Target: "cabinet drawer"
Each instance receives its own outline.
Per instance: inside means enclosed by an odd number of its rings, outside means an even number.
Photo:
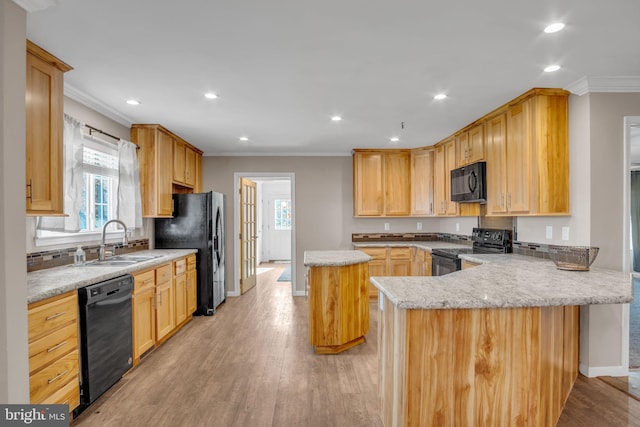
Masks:
[[[75,321],[39,339],[35,340],[29,344],[29,357],[30,375],[44,366],[78,347],[78,326]]]
[[[69,412],[73,411],[73,410],[79,406],[80,402],[79,381],[72,381],[57,391],[52,394],[44,403],[51,404],[65,404],[69,405]]]
[[[149,287],[153,287],[155,284],[155,270],[151,270],[146,272],[134,275],[134,292],[141,291]]]
[[[391,248],[390,251],[390,259],[411,259],[411,248],[409,247],[397,247],[395,248]]]
[[[363,252],[364,252],[370,256],[371,256],[373,260],[386,260],[386,253],[387,249],[384,247],[377,248],[371,247],[365,247],[363,248],[358,248]]]
[[[69,382],[78,382],[78,367],[79,363],[78,358],[79,353],[77,349],[73,351],[30,377],[30,395],[32,404],[38,404],[43,402]]]
[[[28,311],[28,333],[30,341],[68,323],[77,321],[77,312],[78,308],[77,293],[74,291],[61,298],[48,302],[30,304]]]
[[[196,256],[194,255],[189,255],[187,258],[187,270],[195,270],[196,266]]]
[[[172,278],[172,264],[169,263],[156,268],[156,284],[165,283],[163,282],[170,281]]]
[[[186,259],[179,259],[181,260],[174,261],[174,275],[178,276],[179,275],[184,274],[186,271],[186,266],[187,264]]]

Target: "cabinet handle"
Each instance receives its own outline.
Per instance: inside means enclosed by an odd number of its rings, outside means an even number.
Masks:
[[[507,194],[507,207],[510,211],[511,207],[511,195],[509,191]]]
[[[66,314],[66,311],[63,311],[50,316],[46,317],[45,321],[47,321],[52,320],[65,314]]]
[[[33,188],[32,179],[29,179],[29,184],[28,182],[27,186],[29,189],[29,194],[26,198],[31,202],[33,201]]]
[[[48,380],[48,384],[50,384],[56,381],[68,373],[68,370],[66,370],[58,374],[54,377]]]
[[[56,350],[57,349],[65,345],[66,345],[67,341],[64,341],[60,343],[48,349],[47,348],[47,353],[49,353]]]
[[[433,212],[433,202],[430,202],[429,209],[429,214],[432,214]]]

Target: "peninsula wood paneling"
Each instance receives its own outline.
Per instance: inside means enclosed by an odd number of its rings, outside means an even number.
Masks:
[[[431,310],[399,310],[385,298],[380,318],[380,389],[382,416],[385,426],[534,426],[538,427],[555,425],[577,376],[578,364],[578,307],[550,307]]]

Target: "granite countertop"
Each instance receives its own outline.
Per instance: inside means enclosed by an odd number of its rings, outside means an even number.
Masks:
[[[476,267],[436,277],[372,277],[371,282],[394,304],[400,308],[407,309],[480,308],[558,306],[630,303],[633,299],[631,274],[618,271],[594,268],[587,272],[558,270],[552,261],[522,255],[508,254],[481,255],[473,254],[459,255],[461,259],[482,264]]]
[[[197,249],[163,249],[159,250],[135,251],[135,255],[161,255],[157,258],[125,266],[89,266],[77,267],[70,265],[31,272],[27,274],[27,287],[28,291],[27,302],[29,304],[70,291],[116,277],[137,271],[148,269],[197,252]]]
[[[334,250],[330,251],[304,251],[304,264],[306,267],[329,266],[344,266],[368,262],[373,258],[361,251],[355,250]]]
[[[362,247],[414,247],[426,250],[430,252],[434,249],[465,248],[471,248],[471,245],[467,245],[438,241],[399,241],[395,242],[353,242],[352,245],[357,248]]]

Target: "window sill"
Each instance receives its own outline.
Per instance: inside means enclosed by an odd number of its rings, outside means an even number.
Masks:
[[[42,247],[58,245],[76,244],[74,245],[90,243],[100,244],[102,240],[102,232],[93,232],[89,233],[79,233],[70,235],[35,236],[34,241],[36,247]],[[119,231],[107,232],[106,235],[105,241],[111,243],[111,240],[117,239],[121,242],[124,235],[124,231],[120,230]]]

